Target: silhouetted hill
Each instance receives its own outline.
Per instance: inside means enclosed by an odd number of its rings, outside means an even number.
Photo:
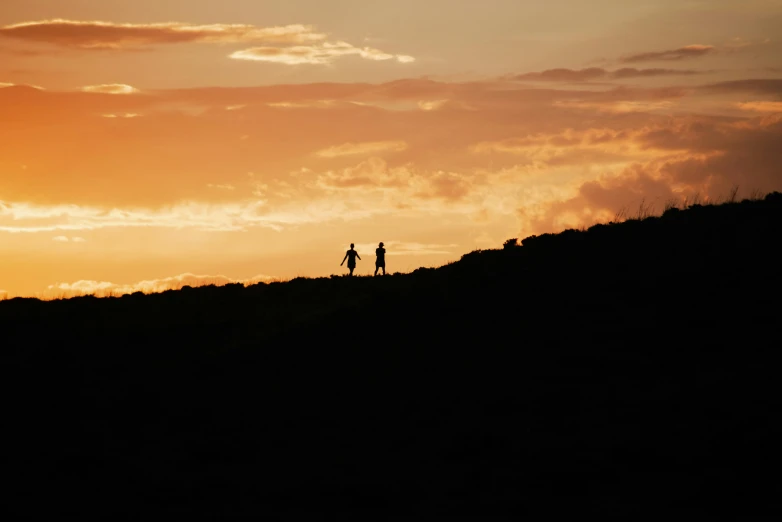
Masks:
[[[663,216],[528,238],[499,250],[476,251],[445,267],[375,278],[320,278],[259,285],[191,288],[159,294],[44,302],[27,298],[0,302],[0,377],[4,385],[2,470],[8,480],[2,508],[18,517],[129,520],[283,518],[385,520],[463,516],[479,520],[588,518],[632,520],[676,516],[770,521],[782,514],[780,395],[780,239],[782,235],[782,194],[774,193],[762,200],[666,211]]]

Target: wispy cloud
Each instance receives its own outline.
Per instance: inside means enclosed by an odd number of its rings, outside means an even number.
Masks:
[[[248,285],[272,281],[277,278],[266,275],[259,275],[245,279],[235,279],[222,275],[198,275],[190,273],[186,273],[175,276],[151,280],[146,280],[128,284],[118,284],[104,281],[82,280],[71,283],[57,283],[49,286],[41,297],[50,298],[68,297],[82,295],[116,296],[142,292],[146,294],[163,292],[167,290],[179,290],[185,286],[196,287],[212,285],[219,286],[236,283]]]
[[[20,84],[0,82],[0,89],[14,87],[26,87],[31,88],[42,91],[45,90],[43,87],[37,85],[25,84]]]
[[[121,228],[191,230],[207,232],[243,231],[259,227],[280,231],[290,226],[325,222],[336,219],[361,219],[391,210],[400,201],[414,197],[426,199],[454,200],[462,196],[459,185],[436,182],[443,176],[434,174],[430,178],[418,177],[409,186],[393,183],[400,191],[392,201],[381,196],[379,200],[367,196],[366,201],[356,203],[344,201],[344,195],[337,192],[342,189],[365,186],[370,190],[381,186],[375,177],[367,182],[346,180],[342,185],[325,174],[323,179],[331,182],[292,187],[289,183],[279,182],[273,187],[258,186],[255,192],[255,199],[229,203],[216,203],[188,202],[161,209],[133,208],[104,208],[74,205],[38,205],[0,201],[0,231],[14,234],[56,232],[75,232]],[[388,167],[380,158],[376,158],[382,165],[382,172],[388,171]],[[362,168],[351,172],[357,176],[361,176]],[[269,202],[269,195],[274,195],[275,201]],[[374,176],[384,175],[379,170]]]
[[[138,89],[126,84],[102,84],[98,85],[83,86],[81,90],[84,92],[95,93],[110,94],[125,95],[139,92]]]
[[[317,183],[319,187],[327,189],[380,188],[407,188],[415,185],[414,174],[410,169],[403,166],[399,167],[390,167],[386,161],[378,157],[370,157],[357,165],[336,171],[327,171],[317,176]]]
[[[332,108],[338,103],[334,100],[309,100],[311,101],[295,102],[271,102],[266,104],[267,106],[275,108],[290,109],[320,108]]]
[[[512,79],[523,81],[558,82],[586,82],[594,80],[615,80],[666,76],[691,75],[702,74],[702,72],[694,70],[687,70],[652,68],[648,69],[624,68],[612,71],[597,67],[577,70],[562,68],[552,69],[539,72],[531,72],[517,75]]]
[[[656,101],[652,100],[634,101],[630,100],[602,101],[595,102],[576,100],[558,100],[553,103],[554,106],[559,107],[575,109],[581,109],[601,112],[622,114],[627,113],[651,113],[670,110],[675,106],[674,102],[666,100],[662,100]]]
[[[412,256],[435,255],[453,255],[458,247],[460,246],[456,244],[445,244],[425,243],[398,241],[390,240],[392,241],[384,241],[384,247],[386,250],[386,256]],[[380,243],[361,243],[355,245],[355,249],[360,253],[362,252],[373,253]]]
[[[633,161],[647,160],[660,155],[660,150],[650,144],[640,141],[642,136],[655,131],[655,127],[632,129],[634,130],[619,130],[607,128],[594,128],[581,131],[568,128],[558,133],[538,133],[516,138],[497,141],[483,142],[474,145],[469,149],[475,154],[500,153],[520,156],[520,162],[542,168],[563,165],[578,165],[597,163],[607,166],[613,164],[628,164]]]
[[[384,200],[382,204],[372,201],[367,201],[367,211],[371,210],[370,214],[408,206],[411,200],[440,202],[446,206],[465,200],[475,186],[474,180],[466,173],[439,170],[431,171],[416,169],[411,165],[391,166],[383,158],[371,157],[357,165],[336,171],[329,171],[319,174],[316,179],[316,186],[329,194],[335,194],[339,200],[339,191],[356,190],[368,195],[374,191],[379,192]],[[390,193],[397,202],[391,203],[386,198]]]
[[[765,95],[773,95],[777,96],[782,95],[782,79],[745,79],[743,80],[738,80],[719,82],[702,86],[701,85],[700,90],[708,92],[729,94],[744,93],[749,93]]]
[[[53,241],[63,243],[70,243],[68,242],[81,243],[86,242],[86,239],[76,236],[78,237],[58,236],[57,236],[52,238]]]
[[[722,46],[721,52],[732,53],[751,51],[768,45],[772,43],[772,40],[768,38],[757,40],[749,40],[739,37],[734,37]]]
[[[745,102],[736,104],[737,107],[743,110],[761,112],[782,112],[782,102],[776,101],[755,101],[753,102]]]
[[[219,24],[199,25],[177,22],[145,24],[118,23],[103,21],[86,21],[59,19],[26,22],[0,27],[0,36],[79,49],[94,50],[115,50],[130,49],[156,45],[195,42],[220,43],[279,43],[284,44],[312,42],[325,39],[326,35],[314,31],[313,26],[297,24],[284,26],[263,27],[241,24]]]
[[[608,77],[611,79],[619,79],[642,78],[666,76],[689,76],[703,74],[705,74],[709,71],[701,71],[689,69],[674,69],[652,68],[645,69],[629,68],[623,68],[612,71],[607,71]]]
[[[178,22],[139,24],[58,19],[19,23],[0,27],[0,36],[35,43],[44,43],[72,49],[91,50],[124,50],[141,49],[156,45],[186,43],[243,44],[259,44],[258,46],[232,52],[229,57],[237,60],[270,62],[290,65],[305,64],[329,64],[342,57],[354,56],[373,61],[394,61],[407,64],[415,61],[414,57],[402,54],[393,54],[371,47],[357,47],[345,41],[326,42],[327,34],[316,31],[312,25],[294,24],[283,26],[265,27],[243,24],[214,24],[200,25]]]
[[[107,228],[190,228],[207,231],[245,230],[249,227],[260,226],[276,228],[285,223],[285,219],[262,213],[262,205],[256,202],[247,202],[224,204],[184,203],[158,210],[140,208],[134,209],[107,208],[73,205],[38,205],[27,203],[0,202],[0,231],[19,233],[95,230]],[[295,219],[292,215],[287,219]]]
[[[125,113],[121,114],[105,114],[101,115],[102,117],[112,119],[120,118],[123,119],[131,119],[135,118],[140,117],[140,115],[136,113]]]
[[[401,63],[410,63],[416,61],[412,56],[390,54],[374,48],[366,47],[356,47],[344,41],[334,43],[326,42],[314,45],[283,47],[272,47],[268,46],[251,48],[234,52],[228,57],[238,60],[267,62],[291,65],[310,64],[322,65],[329,64],[339,58],[350,56],[358,56],[365,59],[376,61],[396,60]]]
[[[659,51],[645,52],[632,54],[620,58],[620,62],[625,63],[653,62],[654,61],[677,61],[687,59],[701,57],[716,52],[716,47],[711,45],[692,44],[675,49]]]
[[[347,143],[318,151],[315,155],[325,158],[333,158],[347,156],[375,154],[386,152],[398,152],[406,150],[409,147],[405,141],[381,141],[379,142]]]
[[[418,101],[418,106],[421,110],[426,111],[434,111],[439,109],[443,107],[449,101],[446,99],[442,100],[422,101]]]

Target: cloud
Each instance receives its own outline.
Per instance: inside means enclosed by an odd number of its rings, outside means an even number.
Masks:
[[[508,81],[454,82],[408,79],[385,83],[271,85],[245,88],[206,88],[157,91],[152,95],[115,96],[78,92],[0,90],[0,112],[16,121],[13,133],[7,133],[1,164],[0,189],[6,201],[0,204],[0,231],[22,233],[44,232],[48,241],[52,235],[86,235],[85,230],[134,228],[133,235],[161,235],[165,230],[202,231],[244,231],[262,228],[277,230],[336,220],[348,222],[381,215],[414,220],[472,219],[483,209],[491,209],[491,227],[500,218],[513,221],[513,209],[532,200],[540,207],[572,198],[581,184],[609,173],[612,177],[635,162],[647,167],[651,180],[665,176],[676,189],[715,165],[717,156],[747,144],[729,139],[739,131],[727,122],[758,126],[761,118],[768,119],[779,113],[736,109],[727,117],[708,119],[687,110],[709,95],[721,95],[713,105],[723,112],[733,103],[778,100],[774,94],[746,98],[747,88],[772,92],[755,81],[724,91],[734,99],[698,86],[690,89],[595,86],[591,89],[535,88]],[[420,101],[448,100],[447,109],[422,111]],[[108,120],[100,114],[144,114],[139,120]],[[472,111],[451,110],[461,104],[476,108]],[[764,184],[773,184],[767,169],[763,171]],[[226,111],[232,105],[246,105],[242,110]],[[562,210],[573,220],[576,210]]]
[[[34,89],[40,91],[46,90],[42,87],[37,85],[25,84],[16,84],[12,83],[0,82],[0,89],[12,88],[21,89]]]
[[[386,256],[394,257],[395,256],[412,256],[435,255],[454,255],[454,250],[460,246],[456,244],[435,244],[399,241],[384,241],[384,247],[386,250]],[[373,252],[378,247],[378,243],[361,243],[355,245],[355,249],[359,252]]]
[[[66,236],[57,236],[51,239],[56,242],[66,243],[68,242],[81,243],[86,242],[86,239],[85,239],[81,237],[70,237],[70,238]]]
[[[782,163],[782,150],[779,146],[782,141],[782,114],[776,113],[747,121],[729,122],[695,122],[679,125],[666,135],[662,134],[652,135],[645,139],[665,145],[669,145],[674,135],[688,147],[690,153],[677,160],[647,166],[646,170],[668,179],[673,184],[683,184],[700,189],[705,194],[716,197],[733,185],[738,185],[750,190],[756,189],[762,191],[779,190],[782,179],[778,166]]]
[[[521,222],[521,236],[591,225],[600,222],[606,222],[613,219],[619,211],[625,210],[630,217],[641,206],[658,204],[660,208],[667,201],[679,199],[685,192],[675,192],[666,180],[657,179],[630,167],[616,176],[607,176],[600,179],[586,181],[576,187],[575,192],[571,197],[560,199],[556,197],[538,204],[529,204],[518,208],[517,213]]]
[[[140,117],[140,115],[136,113],[126,113],[122,114],[102,114],[101,116],[105,118],[114,119],[118,118],[129,119]]]
[[[101,296],[117,296],[141,292],[146,294],[163,292],[169,290],[178,290],[185,286],[197,287],[210,285],[219,286],[238,283],[246,286],[263,282],[269,282],[275,280],[273,276],[259,275],[246,279],[235,279],[220,275],[197,275],[189,273],[158,279],[141,281],[129,284],[118,284],[102,281],[82,280],[71,283],[57,283],[48,287],[41,297],[46,298],[56,298],[95,294]]]
[[[37,85],[27,84],[20,84],[8,83],[0,82],[0,89],[9,88],[25,89],[26,88],[41,91],[46,90],[42,87]]]
[[[0,46],[0,54],[10,55],[15,56],[29,58],[29,57],[48,56],[55,54],[52,50],[23,49],[12,47],[4,46]],[[24,70],[17,70],[21,72],[28,72]]]
[[[726,81],[701,86],[700,90],[705,92],[730,94],[737,93],[749,93],[767,95],[775,95],[782,96],[782,79],[746,79],[742,80]]]
[[[470,194],[476,184],[469,174],[439,170],[432,171],[415,168],[411,165],[393,166],[381,158],[371,157],[355,166],[335,171],[327,171],[316,176],[315,186],[338,198],[342,197],[339,193],[346,190],[359,190],[366,196],[366,210],[369,214],[382,213],[408,206],[413,199],[443,202],[447,204],[462,201]],[[374,192],[380,201],[370,199]]]
[[[674,103],[666,100],[658,101],[601,101],[595,102],[572,100],[563,100],[561,101],[555,101],[553,105],[559,107],[575,109],[579,109],[602,112],[623,114],[624,113],[649,113],[659,111],[665,111],[674,107]]]
[[[93,93],[112,94],[125,95],[139,92],[138,89],[126,84],[103,84],[99,85],[94,85],[82,87],[83,92]]]
[[[451,241],[469,249],[483,231],[500,243],[517,229],[528,235],[609,219],[623,206],[636,206],[644,196],[657,203],[697,191],[715,196],[735,182],[745,190],[782,188],[776,111],[767,110],[782,100],[782,81],[753,79],[746,73],[742,82],[700,86],[651,88],[593,84],[588,89],[560,84],[536,85],[504,79],[464,82],[411,78],[383,83],[320,83],[228,88],[170,89],[123,96],[71,91],[40,91],[19,87],[0,89],[0,114],[14,125],[5,133],[0,164],[0,233],[4,245],[33,258],[46,255],[29,250],[30,242],[42,241],[65,256],[63,263],[98,263],[102,251],[117,242],[139,244],[154,254],[169,245],[181,262],[205,245],[203,267],[221,262],[248,265],[262,258],[272,259],[268,273],[329,273],[330,267],[306,253],[306,269],[272,260],[292,243],[317,252],[337,242],[340,229],[355,238],[389,243],[389,255],[405,251],[390,241],[420,241],[419,252],[448,252]],[[92,278],[91,288],[109,281],[127,283],[149,276],[105,276]],[[106,115],[144,114],[133,120],[102,118]],[[380,226],[393,234],[361,235]],[[73,284],[67,275],[43,281]],[[41,280],[32,276],[11,291]],[[90,245],[73,243],[76,235],[89,239]],[[53,244],[52,237],[61,235],[70,241]],[[628,77],[650,69],[629,69]]]
[[[346,156],[376,154],[386,152],[399,152],[408,149],[408,144],[403,141],[381,141],[378,142],[346,143],[342,145],[327,148],[316,152],[317,156],[325,158],[334,158]]]
[[[208,108],[225,112],[226,107],[244,106],[243,111],[226,111],[241,114],[260,113],[262,106],[278,108],[311,108],[354,109],[358,107],[388,110],[418,110],[429,108],[455,108],[476,110],[501,108],[506,113],[520,107],[542,106],[556,100],[577,98],[586,100],[609,99],[635,100],[680,97],[687,91],[680,88],[623,88],[612,87],[606,90],[531,89],[525,86],[496,81],[453,83],[421,79],[406,79],[377,84],[361,83],[331,83],[274,85],[240,88],[198,88],[155,91],[153,96],[120,96],[95,98],[85,97],[83,93],[48,91],[37,99],[23,98],[21,89],[11,96],[12,89],[2,89],[1,110],[31,111],[44,105],[53,109],[49,114],[65,114],[83,112],[115,114],[128,113],[148,114],[156,111],[169,114],[191,108],[198,109],[200,115]],[[436,118],[428,118],[429,124],[440,121]]]
[[[308,100],[310,101],[298,102],[289,102],[285,101],[281,102],[271,102],[266,104],[267,106],[275,108],[292,109],[319,108],[331,108],[335,107],[337,103],[336,100]]]
[[[743,110],[761,112],[782,112],[782,102],[774,101],[757,101],[755,102],[745,102],[736,104],[737,107]]]
[[[0,231],[15,233],[32,233],[39,232],[96,230],[107,228],[190,228],[207,231],[245,230],[250,227],[261,226],[276,228],[287,222],[296,221],[295,216],[287,215],[279,221],[275,217],[262,212],[261,205],[256,202],[247,202],[220,204],[192,203],[182,203],[169,207],[155,210],[140,208],[103,208],[90,206],[68,205],[40,205],[0,201]]]
[[[443,107],[449,100],[434,100],[432,101],[419,101],[418,106],[421,110],[426,111],[434,111],[439,109]]]
[[[740,37],[734,37],[722,46],[722,51],[726,53],[732,53],[748,51],[769,45],[772,41],[768,38],[761,40],[747,40]]]
[[[444,82],[421,79],[409,79],[379,84],[310,84],[238,88],[207,88],[157,91],[148,95],[113,96],[79,92],[0,92],[0,111],[19,122],[6,143],[7,154],[0,158],[0,191],[11,207],[9,214],[0,209],[0,229],[9,232],[49,232],[78,235],[77,230],[116,229],[179,229],[194,231],[251,230],[256,227],[278,230],[296,225],[393,213],[406,205],[406,216],[457,212],[470,217],[484,204],[481,197],[510,198],[516,185],[526,183],[531,171],[548,172],[567,165],[571,173],[645,159],[660,152],[636,150],[632,142],[600,145],[575,141],[592,127],[613,127],[613,131],[647,125],[651,116],[642,111],[681,93],[670,89],[613,88],[589,90],[534,89],[507,82]],[[509,172],[515,165],[520,167],[495,189],[488,189],[481,169]],[[449,100],[447,110],[421,111],[420,100]],[[547,141],[520,149],[515,139],[542,133]],[[470,153],[471,145],[494,142],[493,154]],[[144,114],[136,120],[105,119],[100,114]],[[229,105],[247,105],[242,111],[224,111]],[[470,105],[474,111],[456,111],[460,104]],[[255,196],[256,183],[269,186]],[[645,102],[623,112],[625,104]],[[198,112],[182,112],[179,107],[198,108]],[[233,185],[236,190],[218,189],[217,185]],[[310,173],[291,175],[306,166]]]
[[[640,142],[638,138],[651,132],[650,128],[643,127],[639,129],[618,130],[609,128],[592,128],[585,130],[566,129],[557,133],[535,133],[523,137],[478,143],[470,147],[470,151],[475,154],[501,153],[518,156],[521,164],[532,165],[542,168],[546,166],[573,165],[581,165],[592,163],[607,165],[647,159],[659,155],[661,150],[669,151],[674,149],[663,148]]]
[[[560,230],[564,227],[576,227],[610,219],[619,210],[624,208],[631,214],[636,211],[642,202],[656,212],[662,211],[665,203],[672,200],[678,201],[696,194],[704,201],[718,201],[729,193],[732,187],[738,186],[744,194],[777,190],[782,186],[782,175],[777,167],[782,161],[782,115],[775,114],[746,120],[694,117],[671,120],[655,128],[648,128],[635,134],[634,139],[640,147],[650,147],[670,153],[630,164],[616,173],[602,175],[579,183],[569,197],[554,197],[536,205],[526,205],[518,209],[523,234],[528,234]]]
[[[325,196],[339,200],[344,198],[343,191],[356,191],[361,192],[363,212],[367,215],[382,213],[409,207],[412,200],[436,202],[440,212],[446,210],[441,204],[449,205],[459,202],[466,203],[466,198],[480,182],[467,173],[436,170],[417,169],[410,165],[391,166],[386,160],[378,157],[371,157],[355,166],[335,171],[332,170],[317,174],[313,186],[323,191]],[[430,211],[432,207],[420,208],[425,212]]]
[[[386,161],[378,157],[371,157],[355,166],[346,168],[339,171],[328,171],[318,176],[317,181],[318,186],[328,189],[373,188],[402,188],[411,186],[413,174],[407,167],[390,167]]]
[[[260,227],[279,231],[291,226],[325,222],[337,219],[348,220],[360,219],[392,211],[412,198],[455,201],[465,194],[466,178],[462,179],[456,174],[422,172],[416,175],[404,167],[391,168],[381,158],[371,158],[358,166],[336,172],[330,171],[320,174],[306,173],[313,178],[299,180],[297,185],[285,180],[256,184],[254,198],[222,203],[184,202],[158,209],[35,204],[0,201],[0,231],[14,234],[52,232],[69,232],[127,228],[148,229],[192,230],[210,232],[245,231]],[[360,189],[365,192],[360,200],[345,201],[343,190]]]
[[[643,78],[648,77],[673,76],[689,76],[701,74],[705,74],[705,71],[700,71],[688,69],[674,69],[652,68],[645,69],[629,68],[624,68],[609,72],[609,77],[612,79]]]
[[[599,68],[591,68],[579,70],[575,70],[562,68],[557,68],[538,72],[533,72],[521,74],[514,77],[515,80],[528,81],[561,82],[580,82],[598,79],[604,79],[607,75],[607,70]]]
[[[716,52],[716,48],[711,45],[692,44],[682,47],[676,49],[660,51],[646,52],[629,55],[620,58],[620,63],[632,63],[658,61],[676,61],[693,58],[701,57]]]
[[[315,45],[284,47],[256,47],[234,52],[229,57],[236,60],[257,61],[286,64],[288,65],[313,64],[323,65],[332,63],[336,59],[347,56],[358,56],[365,59],[376,61],[396,60],[401,63],[410,63],[415,61],[414,57],[403,55],[394,55],[369,47],[356,47],[344,41],[334,43],[326,42]]]
[[[280,43],[284,44],[312,42],[325,39],[326,35],[314,31],[312,26],[298,24],[285,26],[267,27],[239,24],[220,24],[198,25],[176,22],[149,24],[127,24],[99,21],[83,21],[59,19],[54,19],[8,25],[0,28],[0,36],[8,37],[32,42],[46,43],[71,48],[93,50],[117,50],[138,48],[155,45],[195,42],[220,43]]]
[[[414,193],[414,197],[426,199],[439,199],[449,201],[457,201],[466,197],[471,191],[473,187],[470,176],[461,173],[440,171],[428,175],[422,188]]]
[[[655,68],[648,69],[624,68],[612,71],[601,68],[590,68],[578,70],[561,68],[542,71],[526,73],[514,76],[513,80],[526,81],[555,82],[586,82],[594,80],[616,80],[636,78],[702,74],[699,71]]]

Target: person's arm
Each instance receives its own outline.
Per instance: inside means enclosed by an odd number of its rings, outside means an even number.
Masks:
[[[347,259],[348,255],[347,252],[345,256],[343,259],[342,264],[341,262],[340,266],[343,266],[346,259]]]
[[[356,257],[359,259],[357,260],[361,260],[361,259],[357,252],[356,253]]]

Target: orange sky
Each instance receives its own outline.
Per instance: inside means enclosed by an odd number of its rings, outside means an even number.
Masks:
[[[477,248],[497,248],[507,239],[610,220],[619,209],[690,196],[720,198],[738,184],[742,192],[782,190],[782,0],[705,1],[529,0],[356,1],[154,0],[103,2],[84,0],[4,0],[0,5],[0,295],[59,295],[74,291],[148,291],[195,282],[245,281],[343,273],[339,264],[349,243],[355,242],[363,258],[357,273],[372,273],[375,244],[385,242],[390,272],[441,265]]]

